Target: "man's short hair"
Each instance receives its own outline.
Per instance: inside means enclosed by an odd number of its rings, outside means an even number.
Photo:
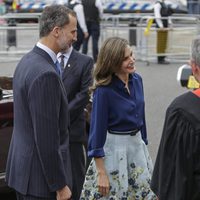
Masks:
[[[70,23],[69,15],[76,17],[76,13],[70,9],[63,5],[53,5],[45,7],[40,18],[40,22],[39,29],[40,38],[48,35],[56,26],[61,27],[62,27]]]
[[[191,52],[191,60],[194,62],[196,62],[194,63],[200,67],[200,37],[198,37],[196,38],[192,41]]]

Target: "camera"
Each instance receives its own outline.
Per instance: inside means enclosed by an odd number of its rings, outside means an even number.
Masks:
[[[177,74],[177,78],[178,84],[179,82],[182,87],[187,87],[189,89],[195,89],[200,87],[199,83],[196,80],[192,73],[191,65],[190,67],[188,64],[185,64],[180,67],[179,68]]]

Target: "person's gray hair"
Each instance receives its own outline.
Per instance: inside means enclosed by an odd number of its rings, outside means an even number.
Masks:
[[[56,26],[61,27],[65,26],[65,25],[69,24],[70,20],[69,19],[69,15],[76,17],[76,13],[70,9],[63,5],[50,5],[52,6],[47,6],[43,11],[39,21],[39,32],[40,38],[48,35]]]
[[[192,42],[191,49],[191,60],[197,65],[200,67],[200,37],[195,38]]]

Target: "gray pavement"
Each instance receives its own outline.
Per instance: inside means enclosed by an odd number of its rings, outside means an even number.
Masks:
[[[138,61],[136,64],[136,69],[138,73],[142,75],[143,79],[145,95],[146,105],[146,115],[147,127],[149,142],[148,148],[154,162],[155,160],[159,144],[163,126],[165,113],[167,107],[174,98],[179,95],[187,91],[187,89],[182,87],[177,83],[176,78],[178,67],[182,65],[181,63],[172,63],[168,65],[159,65],[156,63],[151,63],[147,67],[146,62]],[[18,61],[12,61],[7,62],[0,62],[0,76],[12,76]]]

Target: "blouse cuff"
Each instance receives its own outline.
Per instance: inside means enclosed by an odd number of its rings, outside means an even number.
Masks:
[[[145,144],[148,145],[148,140],[146,138],[142,138]]]
[[[88,151],[88,157],[104,157],[105,155],[103,148],[98,148],[100,149],[95,149]]]

